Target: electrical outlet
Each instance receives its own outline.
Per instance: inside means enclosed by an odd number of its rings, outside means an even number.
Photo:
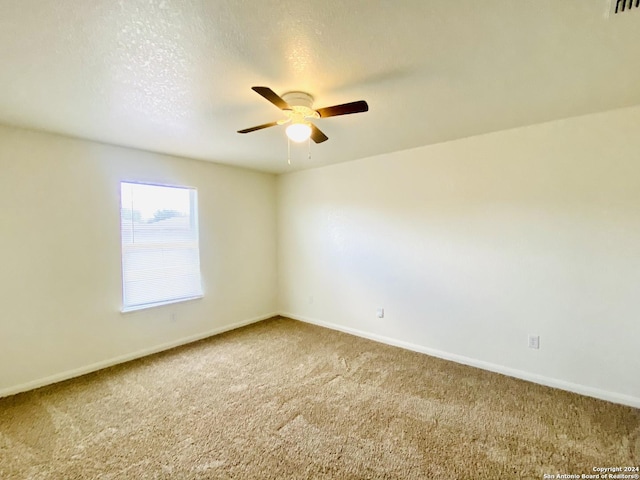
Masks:
[[[528,338],[528,347],[532,349],[539,349],[540,347],[540,337],[537,335],[529,335]]]
[[[384,308],[378,308],[377,311],[377,317],[380,318],[384,318]]]

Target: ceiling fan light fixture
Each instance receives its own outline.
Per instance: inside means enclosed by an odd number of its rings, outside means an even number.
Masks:
[[[293,123],[286,128],[286,133],[289,139],[294,142],[299,143],[305,141],[310,138],[311,132],[311,126],[307,123]]]

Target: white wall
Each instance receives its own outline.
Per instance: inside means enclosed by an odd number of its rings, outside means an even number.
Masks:
[[[528,379],[640,407],[640,106],[491,134],[286,175],[278,178],[279,281],[280,307],[283,314]],[[541,350],[527,349],[527,334],[540,334]],[[385,307],[385,319],[376,318],[376,307]]]
[[[276,181],[275,176],[197,161],[167,156],[12,128],[0,127],[0,362],[0,396],[36,386],[220,331],[241,323],[268,317],[276,313]],[[119,184],[120,180],[136,180],[198,187],[201,258],[204,293],[203,299],[126,314],[121,313],[121,267],[119,221]]]

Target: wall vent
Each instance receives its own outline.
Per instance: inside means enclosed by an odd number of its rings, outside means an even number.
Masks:
[[[610,6],[609,15],[619,15],[625,13],[636,11],[640,12],[640,0],[610,0]]]

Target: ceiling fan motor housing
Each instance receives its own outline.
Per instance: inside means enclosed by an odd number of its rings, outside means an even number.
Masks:
[[[293,91],[294,92],[289,92],[282,95],[282,99],[291,107],[291,119],[295,122],[304,121],[305,118],[319,118],[319,114],[312,108],[314,100],[312,96],[305,92]]]

